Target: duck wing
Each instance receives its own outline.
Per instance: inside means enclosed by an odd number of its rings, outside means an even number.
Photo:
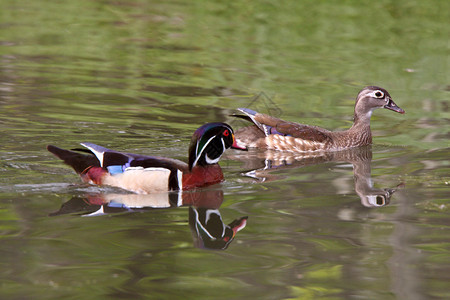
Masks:
[[[239,108],[238,110],[242,112],[247,116],[243,118],[249,119],[267,136],[274,134],[278,134],[287,136],[291,136],[295,138],[299,138],[305,140],[317,142],[324,143],[331,140],[330,131],[319,127],[306,125],[288,121],[282,120],[278,118],[268,115],[264,114],[245,108]]]
[[[88,149],[77,149],[67,150],[51,145],[47,146],[48,151],[52,153],[74,169],[79,175],[91,167],[100,167],[106,170],[113,175],[115,174],[124,172],[128,167],[157,168],[163,168],[175,171],[175,170],[188,171],[188,164],[179,160],[169,158],[154,156],[149,156],[127,153],[123,153],[116,151],[91,143],[80,143]],[[87,154],[79,153],[81,152],[86,152]]]
[[[77,151],[73,151],[60,148],[52,145],[48,145],[47,150],[62,160],[68,165],[74,169],[76,173],[80,174],[90,167],[100,167],[100,163],[96,156],[92,153],[88,154],[82,154]]]
[[[89,149],[97,158],[103,168],[108,170],[112,174],[121,173],[130,167],[155,168],[164,168],[172,171],[179,170],[184,171],[188,170],[188,166],[185,162],[175,159],[156,156],[150,156],[128,153],[124,153],[108,149],[92,143],[82,143],[80,144]]]

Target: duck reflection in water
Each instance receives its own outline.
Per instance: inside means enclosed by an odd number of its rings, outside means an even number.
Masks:
[[[64,203],[58,211],[48,214],[51,216],[79,213],[83,216],[96,216],[115,213],[146,211],[153,209],[170,208],[185,206],[189,206],[189,225],[192,233],[195,247],[206,249],[226,249],[234,239],[237,232],[241,230],[246,226],[247,216],[236,219],[227,225],[222,220],[219,208],[223,201],[223,191],[215,189],[208,189],[183,192],[169,192],[149,194],[121,194],[117,193],[101,194],[89,194],[82,196],[76,196]]]
[[[370,144],[369,146],[358,147],[336,152],[306,153],[295,153],[270,150],[260,151],[251,151],[245,154],[234,157],[233,158],[241,161],[245,160],[244,169],[253,169],[243,174],[261,181],[269,181],[278,179],[279,175],[274,174],[275,170],[308,166],[328,162],[346,162],[352,164],[354,173],[354,187],[356,194],[360,197],[362,205],[366,207],[381,207],[389,204],[391,197],[398,187],[403,186],[400,184],[394,188],[375,188],[371,176],[371,168],[372,152]]]

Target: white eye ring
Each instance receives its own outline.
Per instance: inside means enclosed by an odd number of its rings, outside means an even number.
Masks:
[[[374,92],[373,93],[374,97],[377,98],[382,98],[384,97],[384,93],[382,91],[378,90]]]

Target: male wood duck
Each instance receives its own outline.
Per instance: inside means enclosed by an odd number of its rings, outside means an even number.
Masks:
[[[143,194],[127,193],[101,194],[89,194],[82,196],[75,196],[61,206],[58,211],[50,213],[49,216],[58,216],[66,214],[78,214],[91,217],[112,214],[116,213],[148,211],[154,209],[172,208],[183,206],[189,206],[189,226],[191,230],[195,246],[204,249],[226,249],[235,238],[237,233],[246,226],[248,217],[245,216],[238,218],[227,224],[223,221],[219,210],[224,198],[222,189],[202,189],[185,192],[180,191],[174,192]]]
[[[186,206],[190,206],[214,210],[218,210],[223,202],[224,198],[223,190],[219,188],[198,189],[187,191],[177,191],[145,194],[129,193],[89,193],[82,196],[78,195],[74,197],[62,205],[58,211],[48,214],[54,216],[66,214],[80,213],[85,216],[95,216],[120,212],[124,212],[145,211],[155,209],[165,209]]]
[[[225,150],[231,148],[246,150],[236,144],[234,133],[231,127],[224,123],[209,123],[202,126],[195,131],[192,137],[189,149],[189,163],[175,159],[118,152],[90,143],[80,143],[87,149],[71,149],[78,151],[88,152],[89,155],[62,149],[51,145],[47,146],[48,150],[73,168],[81,177],[84,182],[100,185],[107,185],[117,187],[138,193],[150,193],[177,190],[188,190],[213,184],[218,183],[224,180],[223,174],[218,162]]]
[[[219,209],[212,209],[201,207],[189,206],[189,223],[193,237],[195,247],[203,249],[211,249],[225,250],[235,238],[236,234],[246,226],[248,217],[243,217],[233,220],[230,224],[225,224],[222,219]]]
[[[354,122],[352,127],[343,131],[331,131],[315,126],[306,125],[283,120],[245,108],[237,109],[246,115],[244,116],[236,116],[249,120],[256,125],[239,129],[236,133],[236,139],[238,144],[250,147],[298,152],[329,151],[337,151],[349,148],[367,145],[372,143],[372,137],[370,127],[370,120],[373,110],[379,108],[385,108],[403,114],[406,112],[396,105],[389,94],[385,89],[375,86],[367,86],[360,91],[356,99],[354,114]]]

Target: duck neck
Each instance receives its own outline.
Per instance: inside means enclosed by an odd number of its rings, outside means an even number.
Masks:
[[[372,109],[368,111],[363,113],[359,113],[355,112],[354,118],[354,122],[352,128],[355,127],[361,127],[361,126],[370,128],[370,121],[372,113]]]
[[[370,126],[370,121],[372,110],[362,114],[355,113],[353,126],[347,131],[353,138],[356,144],[355,146],[367,145],[372,143],[372,138]]]
[[[194,188],[206,186],[217,183],[222,182],[224,178],[221,168],[218,164],[209,164],[205,165],[198,165],[194,167],[188,172],[183,172],[182,183],[182,190],[189,190]]]
[[[365,160],[353,161],[354,178],[355,188],[356,193],[360,196],[361,200],[363,200],[366,194],[373,189],[373,184],[371,176],[371,157]]]

